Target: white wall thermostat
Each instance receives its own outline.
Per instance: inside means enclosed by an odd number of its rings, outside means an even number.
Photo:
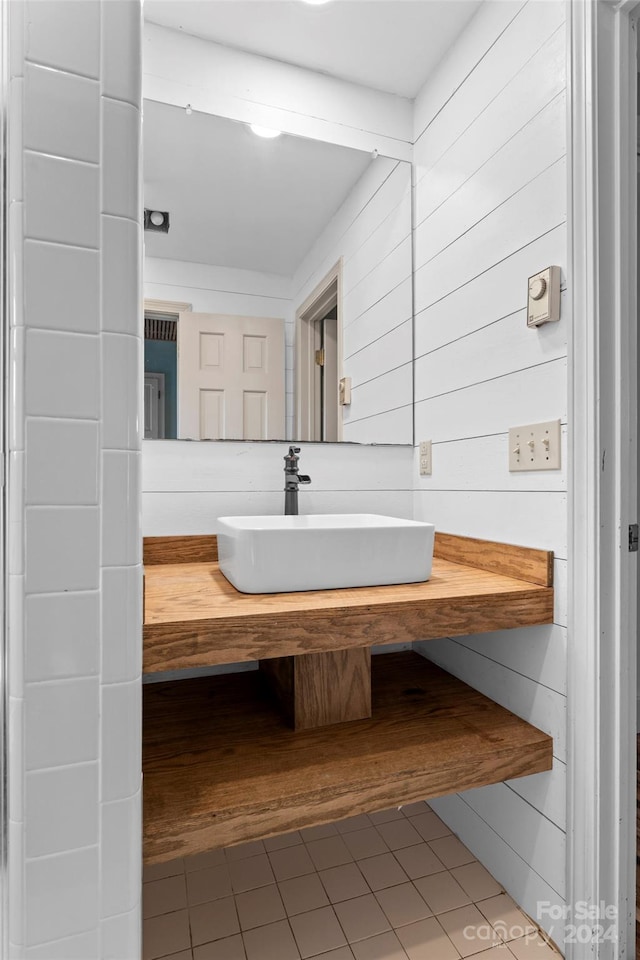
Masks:
[[[528,283],[527,318],[527,326],[536,327],[548,322],[560,320],[560,289],[561,277],[560,266],[551,266],[529,278]]]

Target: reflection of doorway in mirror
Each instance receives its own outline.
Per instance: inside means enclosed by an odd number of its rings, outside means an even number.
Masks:
[[[341,419],[339,414],[338,393],[341,365],[342,341],[342,263],[340,260],[296,312],[296,342],[297,346],[296,379],[296,411],[297,421],[295,435],[299,440],[336,442],[342,439]]]
[[[144,383],[144,439],[165,439],[165,375],[157,372],[149,372],[145,370]]]
[[[315,402],[314,440],[337,442],[338,399],[337,394],[337,304],[324,316],[314,321],[314,327],[316,347],[315,354],[315,380],[314,384]]]
[[[254,440],[285,439],[285,395],[284,378],[285,354],[284,319],[189,312],[181,314],[178,325],[178,435],[180,439],[217,439]]]
[[[157,312],[145,309],[144,336],[144,368],[145,376],[144,411],[145,439],[177,439],[177,370],[176,329],[178,313]]]

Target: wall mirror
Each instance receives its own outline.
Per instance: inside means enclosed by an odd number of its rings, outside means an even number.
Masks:
[[[255,134],[247,124],[147,99],[144,103],[144,208],[169,214],[169,230],[145,229],[144,295],[145,299],[145,434],[146,438],[336,441],[364,443],[412,443],[412,327],[411,164],[358,150],[286,134],[271,138]]]

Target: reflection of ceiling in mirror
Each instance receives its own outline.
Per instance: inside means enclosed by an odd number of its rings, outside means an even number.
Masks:
[[[271,141],[255,136],[245,124],[224,119],[146,100],[144,104],[144,207],[170,211],[170,234],[145,233],[145,252],[147,256],[190,261],[291,276],[312,245],[372,160],[368,153],[326,143],[283,135]]]
[[[144,0],[144,15],[147,20],[216,42],[327,74],[390,93],[413,98],[481,4],[481,0],[341,0],[316,7],[286,0]]]

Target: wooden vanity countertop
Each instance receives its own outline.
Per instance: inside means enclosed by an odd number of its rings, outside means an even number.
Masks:
[[[148,673],[376,645],[471,634],[553,622],[553,556],[550,552],[437,533],[431,580],[415,584],[260,595],[240,594],[219,571],[215,537],[145,538],[144,673]]]

